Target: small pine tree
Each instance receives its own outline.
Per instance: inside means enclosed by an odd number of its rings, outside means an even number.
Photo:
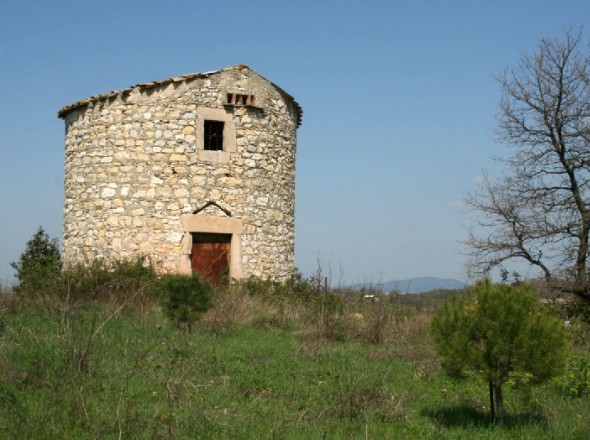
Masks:
[[[27,242],[26,247],[20,257],[19,261],[10,263],[11,267],[16,270],[16,277],[19,282],[15,289],[16,293],[33,292],[39,292],[45,287],[51,284],[60,275],[62,266],[60,251],[57,239],[51,239],[41,225],[32,238]]]
[[[433,319],[431,328],[435,346],[442,359],[442,366],[450,376],[460,377],[467,371],[475,373],[484,379],[489,385],[490,407],[491,418],[502,424],[504,419],[504,409],[502,387],[514,372],[527,373],[533,383],[539,383],[557,375],[563,370],[565,363],[566,337],[565,330],[560,320],[548,313],[540,304],[532,288],[524,283],[512,285],[494,285],[488,280],[482,280],[462,298],[454,297],[444,302]]]
[[[186,324],[190,333],[192,331],[192,324],[210,307],[213,289],[211,284],[196,275],[191,276],[179,275],[168,275],[163,278],[164,298],[164,312],[171,320],[175,321],[177,325]]]

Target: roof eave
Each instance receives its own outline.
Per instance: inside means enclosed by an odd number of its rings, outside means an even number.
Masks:
[[[297,126],[301,125],[302,116],[303,112],[301,107],[295,99],[288,93],[271,81],[263,77],[244,64],[240,64],[233,66],[218,70],[201,73],[195,73],[159,80],[134,85],[124,89],[115,90],[107,93],[96,95],[90,97],[65,106],[57,112],[59,118],[65,119],[68,113],[76,109],[84,107],[96,102],[104,101],[119,96],[129,94],[132,90],[137,89],[141,91],[150,89],[155,87],[164,86],[173,83],[182,82],[195,79],[202,79],[226,71],[236,69],[246,69],[250,70],[268,82],[280,92],[290,99],[293,103],[297,111]]]

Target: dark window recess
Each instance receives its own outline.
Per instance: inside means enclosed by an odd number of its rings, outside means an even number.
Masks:
[[[223,138],[224,122],[218,121],[204,120],[204,150],[212,150],[214,151],[223,150]]]
[[[247,95],[231,93],[227,93],[227,103],[233,105],[239,106],[243,106],[247,105],[254,106],[255,104],[255,95]]]

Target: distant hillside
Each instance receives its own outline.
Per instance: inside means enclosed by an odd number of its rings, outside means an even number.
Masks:
[[[427,277],[417,277],[415,278],[388,281],[383,283],[383,289],[386,293],[395,289],[401,293],[417,293],[430,291],[438,289],[443,289],[447,290],[454,289],[461,289],[465,287],[465,284],[459,280],[447,278]],[[354,288],[381,287],[380,285],[365,283],[353,285]]]

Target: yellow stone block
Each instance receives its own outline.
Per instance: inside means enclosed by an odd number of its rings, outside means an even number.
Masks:
[[[174,195],[177,197],[186,197],[190,194],[189,193],[185,188],[178,188],[174,191]]]
[[[149,219],[147,223],[150,228],[155,229],[161,229],[162,225],[161,221],[156,219]]]

